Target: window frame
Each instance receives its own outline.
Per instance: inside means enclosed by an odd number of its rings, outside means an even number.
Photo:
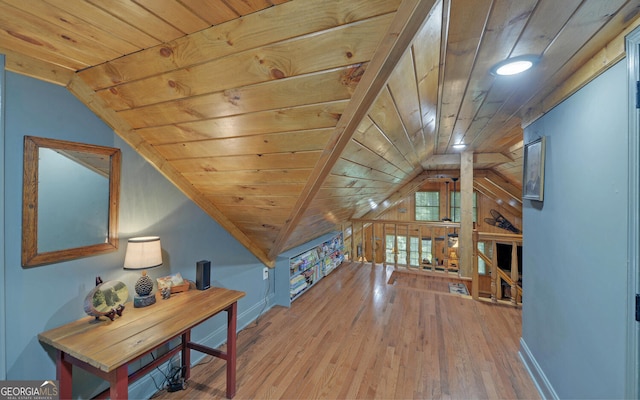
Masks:
[[[414,192],[414,213],[413,217],[414,221],[425,222],[437,222],[442,220],[440,218],[441,214],[440,195],[440,191],[436,190],[422,190]],[[426,206],[418,205],[418,195],[421,193],[431,193],[436,195],[436,205],[428,205]],[[438,214],[436,219],[418,219],[418,208],[430,210],[437,209],[437,214]],[[429,214],[428,210],[425,214]]]
[[[455,202],[456,197],[460,197],[460,191],[451,191],[450,194],[449,214],[452,222],[460,222],[461,214],[461,206],[455,207],[456,201]],[[474,189],[473,194],[473,222],[477,222],[478,208],[477,200],[478,196],[476,191]],[[456,214],[453,210],[459,210],[458,215],[456,221]]]

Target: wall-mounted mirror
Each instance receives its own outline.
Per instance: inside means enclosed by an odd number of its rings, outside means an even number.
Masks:
[[[22,229],[22,265],[26,267],[52,263],[115,251],[118,247],[118,212],[121,154],[119,149],[37,137],[25,136],[24,142],[23,208]]]

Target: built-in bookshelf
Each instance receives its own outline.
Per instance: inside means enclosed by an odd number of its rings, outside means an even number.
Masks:
[[[320,280],[329,274],[338,267],[344,258],[344,243],[341,232],[312,248],[289,258],[289,296],[292,301],[296,299]]]
[[[313,286],[320,280],[328,275],[340,265],[344,259],[344,243],[342,232],[338,232],[330,235],[325,235],[315,244],[303,250],[295,249],[290,253],[284,254],[288,257],[287,274],[288,282],[289,302],[293,301],[299,297]],[[276,266],[276,275],[278,275],[278,266]]]
[[[290,259],[290,297],[292,300],[302,293],[320,279],[321,269],[321,264],[318,250],[317,248],[313,248]]]

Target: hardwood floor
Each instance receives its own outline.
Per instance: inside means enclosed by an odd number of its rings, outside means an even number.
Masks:
[[[539,395],[518,355],[521,326],[521,310],[479,302],[440,290],[429,290],[416,285],[413,279],[426,279],[421,277],[413,278],[410,286],[389,283],[394,268],[355,263],[343,265],[294,302],[290,308],[274,307],[238,335],[237,399],[499,399],[540,399]],[[186,390],[172,393],[160,392],[153,398],[164,399],[225,398],[225,370],[223,361],[208,357],[199,365],[194,367]]]

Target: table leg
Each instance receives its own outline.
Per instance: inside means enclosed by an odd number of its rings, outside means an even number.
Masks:
[[[125,364],[115,369],[117,370],[111,372],[109,376],[110,390],[110,396],[111,400],[128,399],[128,368],[127,364]]]
[[[64,354],[61,350],[56,350],[56,371],[57,379],[59,382],[60,387],[59,390],[59,399],[72,399],[72,364],[64,360]]]
[[[227,346],[227,398],[231,399],[235,396],[236,388],[236,342],[237,306],[237,302],[235,302],[227,309],[228,319]]]
[[[187,381],[190,377],[190,368],[191,364],[190,357],[190,350],[188,344],[190,341],[190,330],[182,334],[181,355],[182,367],[184,368],[182,376]]]

